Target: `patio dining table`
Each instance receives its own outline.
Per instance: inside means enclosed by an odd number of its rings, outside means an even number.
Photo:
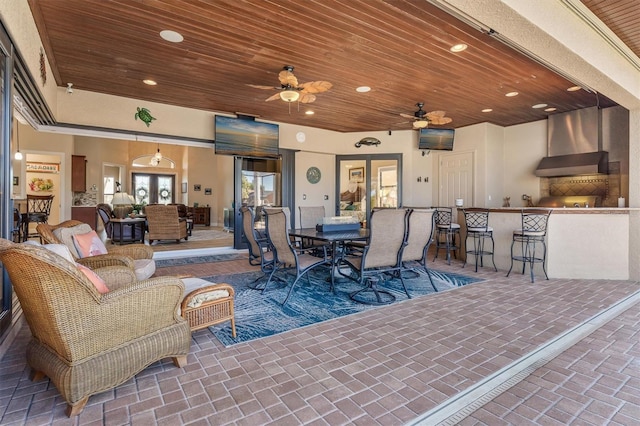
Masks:
[[[367,241],[369,237],[369,229],[362,229],[343,231],[325,232],[316,230],[315,228],[299,228],[288,231],[290,236],[320,241],[329,243],[331,247],[331,271],[330,275],[331,291],[334,292],[335,271],[339,264],[342,254],[341,248],[345,242],[354,241]]]

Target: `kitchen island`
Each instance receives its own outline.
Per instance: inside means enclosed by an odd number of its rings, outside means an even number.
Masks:
[[[554,208],[549,219],[547,234],[547,272],[550,278],[602,279],[612,279],[627,280],[631,277],[630,250],[631,217],[639,215],[640,209],[618,208]],[[513,231],[521,228],[521,208],[499,208],[490,210],[489,224],[493,229],[495,244],[494,254],[496,266],[501,270],[508,271],[511,264],[511,256],[510,251]],[[457,219],[461,226],[461,244],[460,255],[464,259],[466,230],[463,212],[459,208]],[[541,266],[537,264],[534,268],[536,280],[545,278]],[[522,273],[522,262],[515,262],[512,273]],[[490,264],[490,259],[485,258],[485,268]]]

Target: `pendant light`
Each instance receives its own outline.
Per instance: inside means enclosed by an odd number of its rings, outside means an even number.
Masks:
[[[14,159],[17,160],[21,160],[23,159],[23,155],[20,151],[19,142],[19,123],[16,122],[16,138],[17,150],[14,155]]]

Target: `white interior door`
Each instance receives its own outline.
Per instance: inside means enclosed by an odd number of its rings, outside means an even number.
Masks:
[[[439,194],[439,206],[455,206],[455,199],[462,198],[464,206],[474,206],[473,191],[474,182],[473,157],[473,152],[465,152],[461,153],[449,153],[440,155],[439,174],[440,189]]]

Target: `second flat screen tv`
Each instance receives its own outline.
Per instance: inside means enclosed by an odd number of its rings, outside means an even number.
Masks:
[[[219,155],[234,155],[246,157],[275,158],[279,157],[279,126],[275,124],[258,122],[253,120],[221,116],[215,115],[215,134],[214,139],[215,153]]]
[[[453,149],[454,135],[455,131],[452,129],[422,128],[419,133],[419,149],[424,150],[437,150],[452,151]]]

